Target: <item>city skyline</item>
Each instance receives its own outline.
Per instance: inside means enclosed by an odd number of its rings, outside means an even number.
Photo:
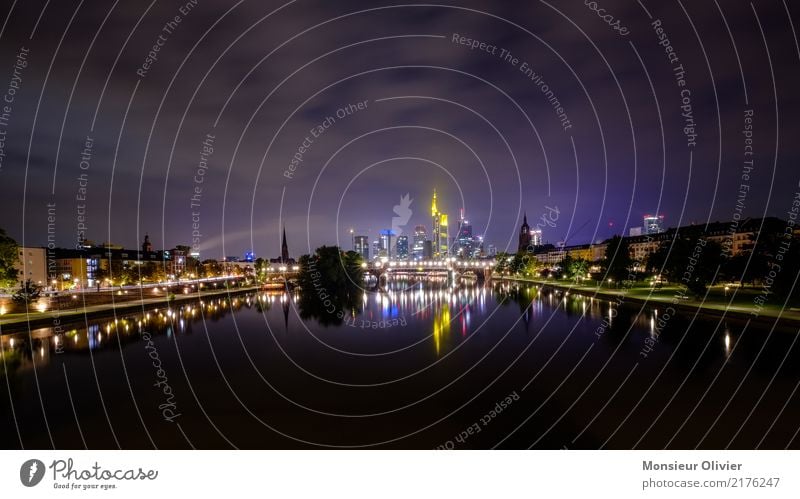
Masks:
[[[625,0],[510,2],[455,0],[426,4],[381,0],[159,0],[13,0],[0,18],[0,360],[2,437],[5,449],[379,449],[680,450],[674,463],[706,462],[680,477],[669,474],[673,459],[650,458],[628,470],[601,456],[586,480],[516,480],[523,492],[585,489],[605,495],[673,490],[700,497],[733,487],[786,494],[797,488],[783,458],[769,465],[753,453],[721,454],[712,460],[690,451],[785,449],[800,447],[800,169],[800,123],[792,111],[800,108],[800,4],[783,0],[753,2]],[[147,491],[117,478],[42,473],[46,461],[19,455],[6,471],[19,489],[119,489],[123,496]],[[379,476],[343,478],[325,473],[348,495],[363,481],[373,496],[387,488]],[[149,491],[182,486],[186,464],[171,463]],[[479,496],[506,483],[511,467],[465,488]],[[443,482],[441,469],[419,462],[434,484],[421,490],[454,494],[461,489]],[[244,490],[236,472],[228,473],[235,459],[220,466],[216,481]],[[116,454],[94,467],[111,470],[140,466]],[[294,474],[295,492],[304,490],[303,469]],[[576,464],[573,453],[559,452],[567,464]],[[320,461],[310,471],[329,471]]]
[[[488,7],[474,0],[455,7],[400,7],[380,2],[364,13],[321,4],[311,13],[289,8],[277,11],[264,22],[280,19],[280,29],[265,30],[258,24],[240,41],[219,30],[203,33],[227,10],[221,5],[197,5],[148,69],[137,73],[162,25],[154,21],[171,17],[177,5],[157,4],[146,15],[155,22],[135,31],[123,49],[125,37],[146,6],[114,10],[95,45],[80,34],[95,30],[108,7],[82,12],[65,31],[74,4],[50,3],[40,15],[36,2],[16,6],[4,37],[23,40],[37,25],[34,43],[0,50],[0,65],[17,66],[22,84],[15,97],[3,151],[0,204],[6,230],[26,246],[47,243],[49,211],[54,211],[55,239],[60,246],[72,247],[81,229],[92,239],[132,247],[147,233],[161,248],[191,242],[196,224],[202,253],[223,254],[250,248],[264,255],[279,247],[283,225],[297,253],[348,239],[349,227],[379,230],[401,196],[412,192],[420,216],[427,186],[436,185],[451,215],[466,206],[473,227],[499,248],[514,248],[523,211],[533,220],[554,206],[563,214],[556,227],[547,227],[545,239],[594,241],[637,225],[642,213],[665,213],[671,225],[730,219],[737,205],[746,112],[754,109],[751,138],[759,147],[745,207],[750,216],[781,216],[794,187],[790,166],[797,161],[797,124],[774,113],[798,105],[796,65],[784,63],[795,41],[775,25],[785,14],[781,5],[763,4],[756,19],[748,6],[726,6],[726,15],[746,33],[765,33],[760,43],[737,43],[740,65],[729,51],[712,61],[713,78],[703,53],[688,48],[693,36],[669,38],[671,50],[679,56],[691,94],[692,114],[710,118],[698,121],[696,146],[688,147],[680,93],[649,15],[657,16],[664,30],[685,23],[685,13],[657,6],[646,12],[638,5],[611,1],[608,8],[642,27],[625,37],[634,45],[617,54],[618,34],[586,15],[583,4],[554,7],[492,5],[492,16],[478,15]],[[582,32],[594,41],[593,56],[572,54],[567,66],[557,49],[569,50],[574,39],[561,28],[565,17],[578,20]],[[689,5],[686,13],[714,40],[731,40],[716,11]],[[259,20],[270,14],[272,6],[243,4],[228,15],[236,19]],[[566,129],[537,85],[545,83],[562,105],[572,127]],[[296,54],[308,55],[314,63],[290,77],[281,68]],[[200,63],[187,40],[201,40],[202,53],[222,58],[214,69]],[[465,46],[456,33],[498,47],[495,54]],[[526,18],[539,39],[508,24],[507,19]],[[361,62],[387,58],[406,69],[380,69]],[[66,36],[48,75],[49,47]],[[332,31],[316,25],[339,15],[343,29]],[[768,78],[742,78],[743,73],[774,75],[775,89]],[[263,46],[277,49],[262,64]],[[500,55],[501,49],[519,59],[516,65]],[[315,37],[291,38],[309,28]],[[467,102],[469,110],[448,102]]]

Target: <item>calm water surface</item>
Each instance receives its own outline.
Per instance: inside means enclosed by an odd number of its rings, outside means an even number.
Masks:
[[[795,333],[729,321],[674,316],[665,320],[663,311],[613,305],[600,299],[541,291],[533,286],[504,283],[448,285],[446,281],[430,280],[422,282],[394,281],[386,291],[365,294],[360,308],[343,311],[334,308],[343,318],[319,317],[303,308],[298,294],[274,293],[245,294],[68,325],[60,335],[48,328],[3,333],[0,379],[0,442],[3,448],[302,448],[310,447],[475,448],[696,448],[781,448],[798,446],[800,361]]]

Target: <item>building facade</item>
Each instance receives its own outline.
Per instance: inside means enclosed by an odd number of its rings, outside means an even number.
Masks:
[[[398,236],[396,244],[396,256],[398,259],[405,260],[409,258],[409,244],[408,236]]]
[[[426,227],[423,225],[417,225],[415,228],[412,253],[413,258],[417,260],[421,259],[425,257],[424,244],[428,239]]]
[[[29,279],[34,283],[43,286],[48,286],[47,250],[45,248],[33,247],[18,247],[18,260],[15,267],[18,271],[17,281],[21,284],[25,281]]]
[[[449,254],[449,243],[448,220],[448,214],[439,211],[437,201],[437,195],[436,190],[434,190],[431,208],[432,223],[433,227],[432,242],[433,258],[446,258]]]
[[[360,254],[362,258],[366,261],[368,261],[370,257],[369,240],[368,236],[361,235],[359,236],[355,236],[354,241],[354,248],[356,252]]]

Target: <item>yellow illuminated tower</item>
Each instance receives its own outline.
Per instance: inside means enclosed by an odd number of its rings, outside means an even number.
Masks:
[[[434,258],[444,258],[448,256],[449,241],[448,226],[448,215],[439,211],[437,204],[437,194],[435,188],[434,190],[431,208],[432,223],[433,227],[432,234],[432,246]]]

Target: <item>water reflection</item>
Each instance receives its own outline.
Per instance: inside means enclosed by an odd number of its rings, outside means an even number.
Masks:
[[[145,330],[154,336],[163,334],[169,337],[177,330],[182,334],[192,334],[192,324],[203,319],[214,323],[230,312],[258,305],[259,311],[269,309],[271,303],[281,299],[289,301],[289,295],[285,293],[250,293],[223,298],[203,299],[171,307],[154,308],[140,313],[119,314],[114,318],[92,319],[87,324],[79,323],[60,327],[57,335],[53,328],[36,328],[29,331],[0,335],[0,357],[5,363],[5,369],[0,371],[1,377],[50,363],[55,355],[64,353],[81,354],[108,348],[117,348],[117,342],[122,345],[140,341],[141,334]]]
[[[624,341],[633,342],[637,351],[648,339],[650,345],[685,345],[675,361],[692,364],[697,360],[691,353],[704,350],[709,334],[719,334],[720,341],[698,364],[707,365],[717,356],[729,357],[739,332],[725,325],[724,331],[685,335],[690,322],[683,316],[672,316],[665,322],[657,309],[619,306],[613,302],[539,286],[497,281],[485,284],[466,280],[449,280],[446,276],[423,279],[400,277],[390,279],[377,291],[364,292],[346,303],[337,303],[342,317],[331,314],[313,293],[274,291],[233,295],[221,298],[205,299],[102,319],[91,319],[87,325],[77,324],[70,329],[62,328],[57,335],[51,327],[0,336],[0,352],[5,368],[0,371],[3,376],[51,362],[55,354],[67,353],[80,354],[140,341],[141,332],[146,330],[152,335],[191,335],[197,321],[217,322],[231,312],[243,309],[265,314],[277,306],[284,331],[289,332],[292,310],[296,309],[308,328],[341,326],[337,329],[346,334],[353,334],[349,326],[364,330],[384,330],[427,343],[438,358],[469,338],[480,324],[493,333],[501,332],[487,318],[498,307],[504,310],[512,306],[512,323],[529,338],[546,328],[552,316],[562,321],[549,329],[550,334],[567,334],[577,322],[592,333],[599,324],[604,326],[600,341],[612,348]],[[406,328],[402,333],[390,326],[399,324]]]

